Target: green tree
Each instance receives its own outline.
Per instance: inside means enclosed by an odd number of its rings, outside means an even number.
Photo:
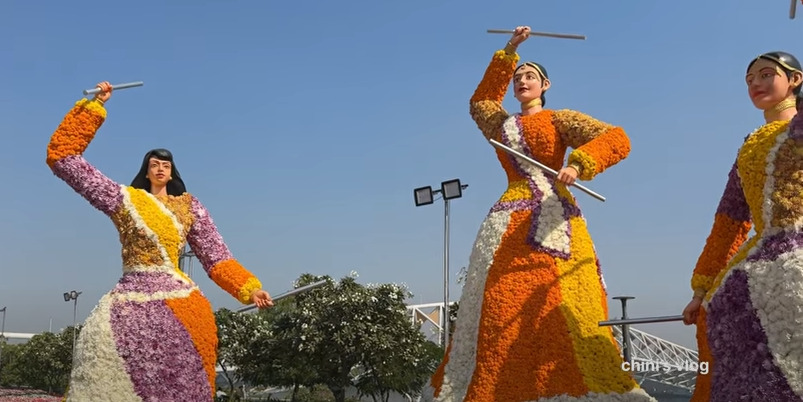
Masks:
[[[248,313],[237,313],[224,308],[217,311],[215,317],[218,330],[218,344],[217,363],[223,371],[223,375],[229,384],[226,392],[230,401],[234,401],[236,396],[236,382],[242,380],[242,369],[237,365],[238,357],[249,355],[249,346],[254,338],[266,335],[267,329],[259,315]]]
[[[269,328],[266,336],[255,338],[250,348],[253,353],[244,357],[248,360],[243,363],[248,372],[245,376],[251,383],[286,387],[293,388],[291,402],[299,401],[302,396],[300,392],[303,386],[313,387],[316,383],[317,379],[314,365],[309,365],[309,359],[313,358],[304,348],[305,338],[298,320],[299,314],[299,308],[296,300],[291,298],[279,301],[273,308],[260,311]]]
[[[0,363],[0,386],[7,387],[24,385],[17,367],[14,363],[19,357],[23,345],[2,343],[0,346],[3,348],[2,353],[2,360]]]
[[[252,353],[242,365],[250,367],[243,378],[255,384],[282,386],[292,386],[297,392],[300,387],[311,388],[318,384],[325,384],[338,402],[344,402],[346,390],[355,385],[362,394],[385,400],[393,392],[416,394],[434,371],[438,358],[431,358],[427,351],[431,351],[423,335],[410,323],[404,302],[410,295],[404,288],[391,284],[364,286],[356,282],[354,277],[343,278],[337,283],[328,276],[319,277],[306,274],[297,280],[297,287],[323,280],[325,285],[280,303],[274,308],[263,312],[271,327],[270,336],[256,340],[250,348]]]
[[[404,300],[411,295],[403,288],[390,284],[369,288],[371,296],[364,304],[364,311],[369,314],[377,330],[362,345],[364,349],[361,364],[365,371],[355,384],[362,395],[371,396],[375,402],[382,401],[387,402],[392,393],[417,397],[436,369],[442,355],[441,348],[435,344],[426,340],[418,327],[411,325],[407,315]]]
[[[73,336],[71,327],[58,334],[47,332],[33,336],[29,341],[21,346],[17,358],[11,363],[14,371],[18,373],[20,382],[25,385],[53,392],[63,392],[68,384],[71,367]]]

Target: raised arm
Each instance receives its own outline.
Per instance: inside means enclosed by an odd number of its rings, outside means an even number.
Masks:
[[[481,81],[470,100],[470,114],[477,125],[487,139],[499,139],[500,131],[505,120],[509,116],[503,107],[502,103],[513,76],[519,57],[511,45],[502,50],[496,51]]]
[[[749,208],[745,199],[737,169],[736,162],[730,170],[727,184],[716,211],[713,226],[692,275],[691,285],[696,297],[704,297],[711,287],[716,276],[725,268],[729,261],[747,239],[752,226]]]
[[[263,287],[261,282],[238,262],[234,258],[217,229],[210,215],[203,205],[193,195],[191,207],[194,218],[194,222],[188,234],[188,242],[208,275],[215,283],[242,303],[247,304],[251,303],[252,295]]]
[[[121,186],[104,175],[97,169],[84,159],[82,155],[106,118],[106,111],[101,100],[97,99],[92,100],[80,99],[67,114],[52,136],[47,148],[46,162],[56,176],[63,180],[93,206],[108,216],[112,215],[122,203],[122,197]]]
[[[576,168],[579,173],[578,178],[582,180],[590,180],[600,173],[624,159],[629,155],[631,148],[630,140],[622,128],[600,121],[580,112],[569,110],[559,110],[554,113],[554,123],[564,142],[574,150],[569,154],[568,165]]]

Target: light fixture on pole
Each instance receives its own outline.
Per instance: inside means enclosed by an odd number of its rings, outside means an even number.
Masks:
[[[414,189],[414,198],[416,207],[433,204],[435,200],[434,195],[440,195],[444,202],[444,247],[443,276],[444,304],[441,316],[441,326],[443,333],[442,342],[442,346],[448,347],[449,341],[449,236],[450,232],[449,215],[449,202],[450,200],[462,197],[462,191],[468,187],[467,183],[462,185],[459,179],[453,179],[441,183],[441,188],[433,190],[431,186],[421,187]]]
[[[63,295],[65,302],[74,301],[74,306],[73,329],[73,345],[72,350],[73,358],[74,360],[76,342],[77,330],[76,324],[77,320],[77,304],[78,296],[83,292],[76,291],[74,290],[70,292],[65,292]]]

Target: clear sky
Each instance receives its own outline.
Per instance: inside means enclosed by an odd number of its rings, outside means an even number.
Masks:
[[[52,317],[54,331],[72,323],[72,306],[62,300],[62,292],[81,289],[77,318],[82,321],[121,275],[119,242],[111,222],[50,173],[44,161],[48,138],[82,91],[105,79],[113,83],[145,81],[144,87],[116,92],[108,104],[109,117],[84,156],[115,181],[129,184],[149,148],[171,148],[188,189],[205,203],[235,256],[261,278],[273,295],[289,289],[294,279],[304,272],[342,277],[354,269],[363,283],[392,282],[409,284],[417,304],[442,300],[443,203],[416,209],[411,190],[457,177],[469,185],[462,198],[451,203],[451,278],[466,264],[479,224],[506,186],[504,171],[468,114],[468,101],[492,54],[510,38],[485,32],[529,24],[533,30],[585,34],[587,41],[532,38],[520,47],[522,57],[545,64],[553,83],[546,105],[551,108],[572,108],[625,128],[633,142],[632,156],[586,185],[609,199],[603,203],[574,190],[588,220],[611,295],[634,295],[630,316],[676,315],[690,299],[689,277],[708,233],[732,161],[744,136],[763,123],[762,114],[749,103],[744,82],[746,64],[759,53],[781,49],[803,56],[800,40],[803,20],[788,20],[788,0],[756,0],[733,2],[618,0],[614,2],[471,0],[411,1],[144,1],[133,3],[6,0],[0,15],[0,180],[4,187],[0,218],[0,306],[8,306],[6,331],[35,332],[46,330]],[[692,327],[671,323],[636,327],[694,348]],[[194,276],[215,307],[237,308],[237,302],[200,273]],[[516,112],[517,102],[509,95],[504,106]],[[621,314],[617,304],[610,304],[613,317]],[[460,297],[453,280],[452,299]]]

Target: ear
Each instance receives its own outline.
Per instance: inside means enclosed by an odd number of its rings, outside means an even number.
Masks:
[[[549,79],[545,79],[542,83],[542,91],[547,91],[551,86],[551,82]]]
[[[803,72],[799,71],[794,71],[796,72],[793,72],[791,77],[790,84],[792,88],[795,88],[803,84]]]

